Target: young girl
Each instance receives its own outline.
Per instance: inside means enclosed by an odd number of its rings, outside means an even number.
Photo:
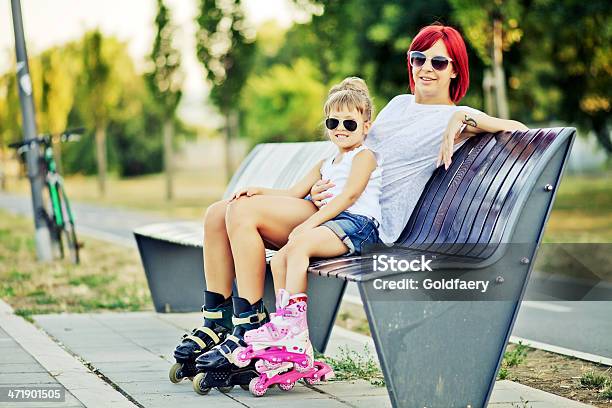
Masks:
[[[286,244],[273,257],[270,263],[277,292],[277,310],[272,320],[261,327],[245,332],[244,341],[251,346],[243,357],[264,359],[269,363],[279,356],[279,348],[271,353],[263,350],[270,347],[285,347],[284,351],[291,351],[295,356],[288,359],[295,363],[297,371],[306,370],[313,365],[313,351],[309,341],[306,317],[307,303],[307,269],[311,257],[327,258],[343,255],[359,255],[365,244],[378,242],[378,228],[381,218],[380,199],[382,170],[374,152],[363,145],[372,120],[372,104],[365,81],[351,76],[331,89],[324,107],[327,136],[339,149],[333,156],[319,162],[299,183],[287,190],[278,190],[263,188],[246,188],[237,192],[233,199],[241,199],[259,194],[284,195],[304,198],[314,183],[322,179],[331,181],[334,185],[320,209],[292,231]],[[271,367],[287,369],[293,364],[285,362]],[[307,365],[302,364],[304,355],[307,356]]]

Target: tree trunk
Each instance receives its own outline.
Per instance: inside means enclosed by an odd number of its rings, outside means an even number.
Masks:
[[[490,68],[486,68],[484,71],[483,80],[483,85],[484,103],[485,111],[488,115],[493,116],[497,116],[494,94],[495,94],[495,83],[492,72]]]
[[[98,172],[98,187],[100,196],[104,197],[106,193],[106,180],[107,166],[106,143],[106,135],[104,126],[100,125],[96,127],[95,135],[96,143],[96,152]]]
[[[495,98],[497,114],[499,118],[505,119],[509,119],[509,111],[506,90],[505,76],[503,68],[503,40],[502,21],[499,17],[494,19],[493,42],[493,75],[495,83]]]
[[[173,181],[174,166],[173,159],[173,140],[174,128],[172,119],[168,119],[164,121],[163,130],[164,161],[165,180],[166,182],[166,200],[168,201],[172,200],[174,196]]]
[[[609,158],[612,154],[612,141],[610,135],[610,130],[607,124],[607,119],[604,115],[604,117],[599,117],[591,119],[591,125],[598,141],[600,146],[604,149]]]

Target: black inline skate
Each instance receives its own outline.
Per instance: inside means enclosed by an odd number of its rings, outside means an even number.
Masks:
[[[252,379],[260,375],[256,370],[254,361],[245,367],[239,367],[235,365],[237,350],[246,347],[243,337],[246,331],[257,328],[269,321],[269,317],[262,300],[252,305],[245,299],[238,297],[232,297],[234,314],[232,318],[234,328],[231,334],[227,335],[224,341],[201,355],[196,360],[196,368],[198,373],[193,380],[193,388],[198,394],[206,395],[213,387],[224,393],[228,392],[237,384],[247,391]]]
[[[184,333],[180,344],[178,344],[174,352],[174,356],[176,363],[171,366],[169,373],[169,378],[172,383],[179,383],[183,378],[188,378],[192,379],[198,373],[195,361],[201,354],[212,349],[216,345],[223,342],[233,327],[231,320],[232,316],[232,303],[230,298],[226,299],[221,295],[215,292],[205,291],[204,297],[205,303],[202,308],[204,320],[203,326],[195,328],[191,333]]]

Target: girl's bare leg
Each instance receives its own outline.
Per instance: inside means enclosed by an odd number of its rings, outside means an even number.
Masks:
[[[302,293],[306,293],[307,287],[307,270],[309,263],[311,257],[315,257],[328,258],[342,255],[348,252],[347,246],[340,240],[338,236],[325,226],[319,226],[292,239],[284,248],[287,263],[286,272],[286,283],[285,288],[290,294]]]
[[[233,259],[228,235],[226,230],[225,217],[228,201],[224,200],[215,203],[208,207],[205,214],[204,221],[204,243],[203,247],[204,261],[204,271],[207,290],[221,294],[226,298],[230,296],[232,292],[232,286],[235,276]]]
[[[286,270],[287,266],[286,253],[284,247],[283,247],[271,258],[270,263],[270,267],[272,272],[274,283],[275,293],[278,293],[279,289],[286,287]]]
[[[318,210],[310,201],[290,197],[258,195],[253,197],[241,198],[230,203],[226,215],[226,227],[233,256],[239,295],[252,303],[262,298],[263,294],[265,271],[265,251],[264,240],[278,248],[282,247],[287,241],[288,236],[294,228]]]

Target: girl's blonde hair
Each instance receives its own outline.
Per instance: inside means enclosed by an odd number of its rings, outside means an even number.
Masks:
[[[347,77],[340,83],[332,87],[329,92],[327,99],[324,105],[324,112],[326,117],[330,115],[332,109],[345,108],[350,110],[355,109],[362,114],[364,121],[371,121],[373,113],[373,105],[369,93],[368,87],[363,79],[356,77]]]

